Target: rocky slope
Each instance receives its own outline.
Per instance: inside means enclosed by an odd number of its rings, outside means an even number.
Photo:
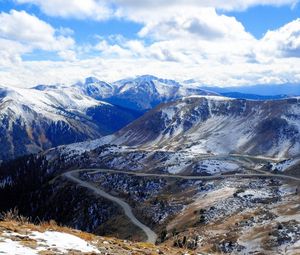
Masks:
[[[231,99],[222,97],[206,96],[190,96],[177,101],[161,105],[149,112],[114,135],[112,142],[116,144],[146,149],[183,150],[199,154],[213,154],[218,155],[223,154],[236,153],[254,155],[261,155],[281,158],[299,155],[300,147],[300,99],[295,98],[291,99],[264,101],[258,101]]]

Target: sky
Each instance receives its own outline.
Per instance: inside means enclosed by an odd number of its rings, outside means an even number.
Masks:
[[[39,84],[53,84],[60,83],[71,84],[91,75],[109,82],[124,78],[147,74],[180,81],[193,79],[203,86],[236,86],[260,84],[300,84],[300,4],[298,0],[142,0],[0,0],[0,85],[5,86],[30,87]]]

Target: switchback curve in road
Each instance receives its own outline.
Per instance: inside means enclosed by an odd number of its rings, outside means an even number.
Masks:
[[[155,243],[157,237],[156,233],[137,219],[133,213],[131,208],[130,205],[121,199],[117,197],[113,196],[98,188],[88,182],[82,180],[77,177],[76,178],[76,174],[81,171],[76,170],[78,171],[74,171],[66,172],[64,175],[65,177],[81,186],[86,188],[94,192],[95,194],[105,198],[119,205],[123,210],[125,214],[132,223],[139,228],[146,234],[147,238],[147,242],[154,243]]]

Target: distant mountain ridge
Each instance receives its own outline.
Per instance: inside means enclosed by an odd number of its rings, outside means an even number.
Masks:
[[[237,92],[226,92],[224,93],[220,93],[222,96],[239,99],[243,99],[258,100],[275,100],[289,98],[291,97],[287,95],[262,95],[252,94],[248,94]]]
[[[128,108],[140,111],[143,111],[151,109],[161,103],[173,101],[184,96],[195,95],[218,95],[218,93],[208,91],[195,87],[182,84],[173,80],[163,79],[148,75],[144,75],[131,79],[125,79],[111,83],[111,84],[101,81],[93,77],[87,77],[84,83],[78,83],[72,86],[79,87],[87,95],[99,100],[103,100],[107,102]]]
[[[269,99],[276,99],[286,97],[300,96],[300,84],[279,84],[275,85],[269,84],[262,84],[260,85],[256,85],[236,86],[220,87],[214,86],[216,87],[208,86],[199,86],[203,89],[212,91],[216,93],[223,94],[223,95],[227,93],[238,93],[246,95],[255,95],[264,97],[269,97]]]

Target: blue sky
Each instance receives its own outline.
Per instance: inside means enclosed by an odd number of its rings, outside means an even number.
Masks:
[[[239,11],[227,12],[226,15],[231,15],[237,18],[244,26],[248,32],[252,33],[255,37],[259,39],[269,30],[273,30],[277,29],[290,22],[300,17],[300,8],[299,4],[294,7],[288,6],[275,7],[277,6],[257,6],[250,8],[245,11]]]
[[[104,0],[0,0],[0,78],[0,84],[15,86],[30,86],[36,83],[71,83],[90,75],[110,81],[135,75],[148,74],[181,80],[194,79],[202,84],[224,86],[270,83],[300,83],[300,78],[298,69],[300,52],[300,5],[297,0],[213,0],[209,1],[185,0],[164,1]]]
[[[78,43],[83,43],[88,42],[95,39],[94,36],[97,35],[108,37],[106,36],[117,34],[121,34],[128,38],[135,38],[138,32],[142,27],[142,25],[131,21],[126,20],[112,19],[99,21],[91,19],[82,19],[68,18],[54,17],[48,16],[39,10],[35,5],[29,4],[17,4],[12,1],[6,0],[4,7],[1,11],[9,12],[12,8],[13,9],[21,11],[24,10],[27,12],[36,16],[50,24],[54,27],[66,27],[72,29],[74,32],[74,37]]]

